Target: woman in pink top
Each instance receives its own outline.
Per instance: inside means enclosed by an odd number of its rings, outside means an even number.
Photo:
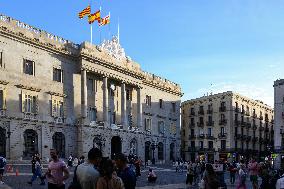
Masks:
[[[258,163],[254,160],[256,159],[252,159],[249,164],[248,167],[250,174],[250,180],[252,183],[253,189],[258,189],[258,174],[259,170]]]
[[[52,160],[49,164],[48,166],[48,170],[46,174],[46,175],[48,182],[48,189],[65,189],[65,185],[64,181],[69,178],[69,172],[66,165],[64,161],[60,160],[59,160],[57,152],[55,149],[50,149],[50,153]]]

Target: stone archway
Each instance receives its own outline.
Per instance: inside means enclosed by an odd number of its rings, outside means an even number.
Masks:
[[[150,145],[151,147],[151,143],[152,142],[148,141],[146,142],[145,143],[145,162],[152,159],[151,150]]]
[[[96,148],[100,149],[102,152],[102,140],[100,136],[95,136],[93,140],[93,147]]]
[[[175,153],[175,145],[176,144],[172,143],[170,145],[170,160],[176,161],[174,160],[176,160]]]
[[[122,149],[121,138],[118,136],[113,136],[111,140],[111,158],[114,159],[115,155],[119,153],[121,153]]]
[[[6,157],[6,130],[2,128],[0,128],[0,156],[5,157]]]
[[[133,155],[138,155],[138,150],[137,152],[138,145],[137,140],[134,138],[133,138],[130,143],[130,153],[128,154]]]
[[[61,132],[57,132],[53,135],[52,139],[53,141],[53,148],[57,150],[59,157],[65,158],[66,157],[65,154],[65,137],[63,133]]]
[[[24,145],[25,149],[23,153],[24,157],[30,157],[36,153],[38,153],[38,136],[36,131],[31,129],[28,129],[24,131]]]

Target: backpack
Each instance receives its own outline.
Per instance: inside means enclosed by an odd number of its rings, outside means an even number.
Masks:
[[[0,168],[4,168],[4,167],[6,164],[3,157],[1,157],[0,160]]]
[[[82,189],[82,188],[78,180],[76,172],[78,167],[78,165],[75,167],[73,180],[69,186],[68,189]]]

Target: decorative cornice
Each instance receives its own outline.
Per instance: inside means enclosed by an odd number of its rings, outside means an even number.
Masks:
[[[56,93],[57,92],[47,91],[49,92],[45,92],[51,95],[62,97],[66,98],[68,96],[66,94]]]
[[[38,92],[42,91],[41,90],[41,89],[33,87],[27,86],[20,84],[18,85],[14,85],[19,88],[28,90]]]
[[[0,80],[0,84],[5,85],[6,85],[10,82],[4,80]]]

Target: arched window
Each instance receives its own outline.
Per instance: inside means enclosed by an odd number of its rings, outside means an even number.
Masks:
[[[163,160],[164,159],[164,155],[163,144],[164,143],[160,142],[158,144],[158,158],[159,160]]]
[[[54,134],[52,138],[53,142],[53,148],[57,150],[59,157],[65,158],[65,137],[63,133],[61,132],[58,132],[54,133]]]
[[[176,144],[172,143],[170,145],[170,160],[176,161],[175,160],[175,145]]]
[[[136,139],[132,139],[130,143],[130,154],[133,155],[137,155],[137,143]]]
[[[35,131],[31,129],[27,129],[26,131],[25,129],[24,136],[24,143],[25,149],[24,154],[25,158],[27,156],[31,156],[35,154],[36,153],[38,153],[38,136],[36,132],[37,131]]]

